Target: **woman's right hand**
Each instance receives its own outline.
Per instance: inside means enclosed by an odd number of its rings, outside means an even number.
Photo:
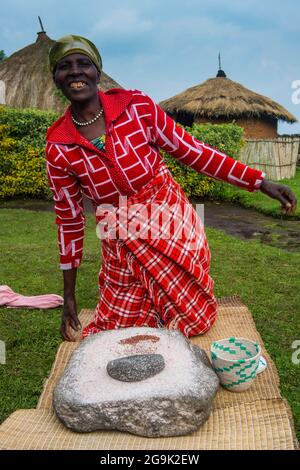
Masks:
[[[68,341],[76,341],[73,334],[72,335],[72,330],[77,331],[83,327],[80,322],[77,314],[77,310],[76,301],[74,297],[65,299],[64,302],[64,308],[61,321],[60,332],[63,338]]]

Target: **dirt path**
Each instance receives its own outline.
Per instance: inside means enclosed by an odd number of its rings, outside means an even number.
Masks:
[[[296,251],[300,252],[300,221],[296,220],[291,220],[277,219],[260,213],[252,209],[247,209],[240,206],[224,202],[223,203],[210,202],[205,202],[204,211],[204,222],[206,226],[222,230],[231,235],[246,239],[258,239],[262,243],[281,248],[290,251]]]
[[[208,201],[204,206],[204,222],[206,226],[222,230],[229,234],[242,239],[258,239],[261,243],[281,248],[285,250],[300,252],[300,221],[277,219],[259,213],[252,209],[246,209],[240,206],[224,202],[220,203]],[[32,201],[9,201],[0,203],[0,208],[16,208],[20,209],[53,211],[53,203],[42,201]],[[94,212],[89,201],[85,201],[85,208],[87,212]]]

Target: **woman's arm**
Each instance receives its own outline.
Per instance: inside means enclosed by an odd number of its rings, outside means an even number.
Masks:
[[[75,292],[76,285],[77,267],[72,269],[63,271],[64,287],[64,308],[63,312],[61,325],[60,332],[64,338],[69,341],[74,341],[74,338],[71,333],[70,329],[77,331],[81,328],[81,324],[78,318],[76,301]]]
[[[61,160],[59,149],[54,145],[47,145],[46,152],[47,159],[46,163],[49,186],[52,192],[55,204],[56,220],[58,227],[58,242],[60,258],[60,267],[63,271],[64,289],[64,306],[60,331],[65,340],[74,341],[69,328],[76,330],[81,326],[77,316],[77,310],[75,292],[77,268],[81,262],[83,251],[83,246],[85,219],[81,190],[77,180],[75,176],[69,172],[65,161]]]
[[[180,161],[201,173],[245,189],[250,192],[259,190],[271,197],[280,201],[282,205],[282,209],[288,213],[292,213],[296,209],[297,201],[295,196],[288,186],[266,180],[264,172],[250,167],[207,145],[185,131],[182,127],[178,126],[174,120],[167,115],[162,108],[158,105],[148,96],[144,94],[144,99],[149,106],[150,104],[151,125],[155,134],[153,140],[157,146],[161,148]]]
[[[53,195],[53,199],[55,203],[56,221],[58,228],[58,242],[60,257],[60,269],[67,270],[79,267],[82,259],[85,222],[85,216],[81,188],[75,175],[70,172],[64,159],[57,145],[51,144],[46,146],[46,167],[48,180],[50,189]]]
[[[296,197],[289,187],[285,185],[279,183],[275,183],[266,179],[264,179],[260,187],[260,191],[272,198],[276,199],[281,202],[282,210],[289,214],[293,213],[296,209],[297,205],[297,201]]]
[[[141,99],[148,105],[148,122],[148,126],[152,128],[152,142],[158,147],[165,151],[185,165],[189,166],[198,172],[217,179],[245,189],[250,192],[258,190],[265,176],[264,172],[260,170],[254,169],[206,144],[187,132],[165,113],[163,109],[148,96],[144,95]]]

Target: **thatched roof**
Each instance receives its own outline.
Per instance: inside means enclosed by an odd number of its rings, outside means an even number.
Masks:
[[[185,113],[189,115],[208,118],[208,119],[219,118],[231,119],[245,117],[243,118],[269,116],[274,118],[292,123],[297,121],[296,117],[287,111],[283,106],[268,98],[252,91],[222,75],[218,74],[219,76],[207,80],[202,84],[192,87],[169,99],[160,102],[160,106],[168,113],[172,115],[179,113]]]
[[[64,112],[68,102],[56,88],[53,82],[52,76],[49,70],[48,59],[48,52],[54,41],[47,36],[45,32],[39,32],[36,42],[12,54],[11,56],[0,63],[0,80],[5,81],[6,91],[6,105],[19,108],[28,107],[56,111],[60,113]],[[102,71],[100,83],[101,90],[105,91],[112,88],[121,86]]]

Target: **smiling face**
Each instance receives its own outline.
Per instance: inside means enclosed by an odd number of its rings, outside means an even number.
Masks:
[[[100,73],[92,61],[86,55],[79,53],[72,53],[63,58],[57,63],[54,74],[54,81],[56,85],[71,102],[78,101],[86,101],[94,97],[97,92],[97,83],[99,83],[100,77]]]

